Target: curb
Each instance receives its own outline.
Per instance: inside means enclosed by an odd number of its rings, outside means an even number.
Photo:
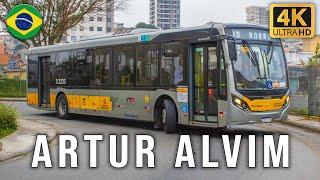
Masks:
[[[1,163],[18,157],[26,155],[32,152],[34,148],[34,145],[31,145],[31,146],[27,148],[22,152],[13,153],[4,157],[0,157],[0,161]],[[28,121],[32,121],[38,123],[39,123],[50,126],[54,129],[54,135],[50,136],[47,136],[48,144],[49,146],[53,140],[57,137],[58,131],[53,125],[48,123],[35,121],[34,120],[30,120]],[[20,130],[18,129],[15,133],[11,134],[13,135],[18,131]]]
[[[12,101],[19,102],[23,102],[27,101],[27,98],[0,98],[0,101]]]
[[[306,130],[310,132],[316,133],[320,134],[320,129],[316,127],[308,125],[305,124],[292,121],[284,121],[283,124],[287,124],[286,125],[295,127]]]

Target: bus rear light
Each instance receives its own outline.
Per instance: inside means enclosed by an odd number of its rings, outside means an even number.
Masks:
[[[223,118],[225,114],[224,112],[219,112],[218,114],[220,118]]]

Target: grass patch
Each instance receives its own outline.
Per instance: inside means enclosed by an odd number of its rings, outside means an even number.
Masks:
[[[14,132],[17,128],[17,120],[18,114],[17,110],[13,107],[5,105],[0,103],[0,138],[4,137]]]
[[[311,121],[315,121],[320,122],[320,117],[318,116],[310,116],[309,113],[307,109],[291,109],[289,113],[291,115],[302,116],[306,119]]]
[[[290,112],[291,115],[296,115],[309,116],[309,113],[307,109],[291,109]]]
[[[15,132],[17,128],[11,128],[7,129],[0,129],[0,139],[9,135]]]

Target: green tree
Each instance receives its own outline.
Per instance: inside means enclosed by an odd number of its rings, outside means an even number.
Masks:
[[[309,61],[309,65],[311,66],[315,66],[320,64],[320,45],[318,42],[315,50],[315,54]]]
[[[39,35],[27,41],[20,41],[29,47],[32,46],[51,45],[60,42],[67,31],[78,24],[82,21],[84,16],[93,13],[99,14],[103,11],[112,10],[120,10],[124,9],[126,4],[130,0],[113,0],[109,1],[105,0],[0,0],[0,22],[5,23],[7,13],[15,6],[22,3],[26,3],[32,5],[38,9],[42,15],[43,19],[43,26]]]
[[[153,29],[159,29],[157,27],[151,24],[147,24],[143,22],[138,23],[135,27],[138,28]]]

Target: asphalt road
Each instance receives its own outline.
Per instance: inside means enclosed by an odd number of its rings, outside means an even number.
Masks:
[[[176,179],[246,179],[273,179],[319,179],[320,175],[320,136],[316,134],[306,132],[280,124],[268,124],[244,126],[239,126],[223,131],[216,131],[212,129],[202,129],[182,127],[177,134],[168,135],[161,131],[153,130],[151,123],[137,122],[88,116],[76,116],[71,120],[61,120],[55,117],[55,113],[33,109],[28,107],[22,102],[16,103],[8,102],[18,108],[22,118],[27,119],[45,121],[55,125],[61,134],[72,134],[78,137],[79,145],[78,150],[79,168],[58,168],[58,148],[57,141],[53,142],[50,147],[53,164],[53,168],[45,168],[41,166],[38,168],[31,168],[32,155],[28,155],[0,164],[0,179],[68,179]],[[88,164],[89,158],[89,143],[82,140],[83,134],[129,134],[129,162],[125,168],[121,169],[116,169],[110,166],[109,159],[109,147],[107,135],[104,139],[98,146],[98,168],[91,169]],[[263,134],[290,134],[289,168],[263,168]],[[156,144],[155,148],[156,164],[156,168],[135,168],[135,134],[148,134],[153,136]],[[181,168],[174,168],[177,147],[180,134],[190,134],[191,136],[194,155],[196,163],[196,168],[187,168],[185,165]],[[233,135],[238,134],[243,136],[240,149],[237,168],[227,168],[224,156],[221,134],[226,134]],[[202,168],[201,134],[210,134],[210,159],[219,161],[220,167],[216,169],[206,168]],[[248,141],[247,137],[252,134],[257,136],[256,142],[257,168],[248,168]]]

